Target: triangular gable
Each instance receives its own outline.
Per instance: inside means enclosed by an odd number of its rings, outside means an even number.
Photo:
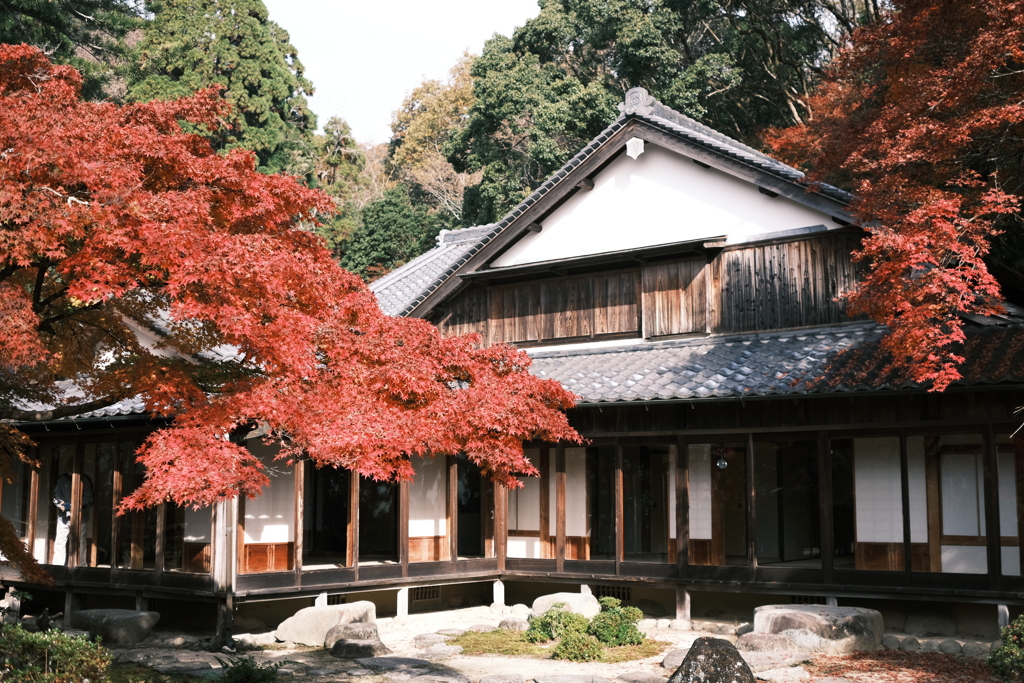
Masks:
[[[525,231],[489,267],[507,267],[688,242],[725,235],[730,243],[754,239],[761,235],[817,226],[839,227],[828,214],[786,197],[765,195],[755,184],[720,170],[697,165],[691,158],[648,142],[637,158],[622,154],[591,178],[593,189],[575,194],[539,222],[541,231]]]

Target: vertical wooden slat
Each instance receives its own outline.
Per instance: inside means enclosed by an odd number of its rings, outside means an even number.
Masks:
[[[71,483],[71,506],[70,525],[66,556],[66,566],[70,568],[78,566],[80,549],[80,529],[82,522],[81,506],[82,502],[82,486],[81,473],[84,462],[84,443],[80,440],[75,443],[75,451],[72,462]]]
[[[407,578],[410,558],[409,553],[409,522],[410,494],[411,482],[404,480],[399,483],[399,558],[402,568],[402,576]]]
[[[550,470],[550,449],[541,447],[539,456],[540,484],[540,532],[541,554],[544,559],[552,559],[554,555],[551,546],[550,535],[550,487],[551,483]]]
[[[447,493],[447,511],[449,542],[449,559],[452,565],[451,571],[455,573],[458,556],[458,475],[456,458],[448,456],[447,461],[448,466]]]

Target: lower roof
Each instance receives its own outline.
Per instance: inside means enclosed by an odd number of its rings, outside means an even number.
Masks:
[[[890,367],[890,358],[879,346],[885,328],[873,323],[856,323],[821,328],[643,342],[614,346],[578,346],[545,351],[542,347],[528,350],[533,360],[532,372],[539,377],[553,379],[578,395],[580,403],[592,404],[670,400],[715,400],[754,397],[785,397],[894,390],[921,390],[927,388],[910,380],[901,371]],[[1018,384],[1024,382],[1024,325],[968,328],[968,339],[960,353],[966,358],[960,369],[963,378],[953,386]]]

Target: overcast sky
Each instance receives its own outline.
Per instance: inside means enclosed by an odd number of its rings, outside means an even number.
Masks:
[[[427,78],[444,79],[452,65],[466,49],[479,55],[485,41],[496,33],[507,35],[539,11],[537,0],[362,0],[355,1],[319,0],[264,0],[272,19],[287,30],[316,92],[310,103],[321,126],[332,116],[342,116],[351,126],[359,142],[385,142],[390,138],[390,113],[398,108],[406,94]]]

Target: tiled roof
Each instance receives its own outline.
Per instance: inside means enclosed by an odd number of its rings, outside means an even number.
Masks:
[[[648,96],[646,92],[638,88],[627,93],[627,101],[633,93],[640,93],[652,104],[638,108],[621,105],[622,114],[562,167],[546,179],[533,193],[496,223],[443,234],[437,247],[371,284],[385,313],[397,316],[406,315],[455,274],[461,265],[497,236],[517,218],[566,178],[570,172],[591,156],[633,117],[701,146],[742,162],[788,181],[805,184],[805,177],[802,172],[677,112]],[[849,193],[822,183],[815,183],[815,190],[832,199],[845,203],[853,199]],[[459,242],[452,242],[453,236],[462,234]]]
[[[370,288],[377,296],[380,305],[385,314],[397,316],[409,310],[422,294],[445,280],[477,250],[483,238],[489,234],[493,226],[487,225],[453,231],[443,231],[437,238],[438,246],[370,284]]]
[[[788,396],[922,388],[888,367],[888,357],[880,351],[878,342],[885,328],[862,323],[818,329],[653,342],[617,347],[568,349],[555,351],[531,350],[534,375],[556,380],[580,397],[580,403],[717,399]],[[1024,326],[972,328],[963,353],[967,359],[961,368],[964,379],[957,384],[974,385],[1024,382]]]

